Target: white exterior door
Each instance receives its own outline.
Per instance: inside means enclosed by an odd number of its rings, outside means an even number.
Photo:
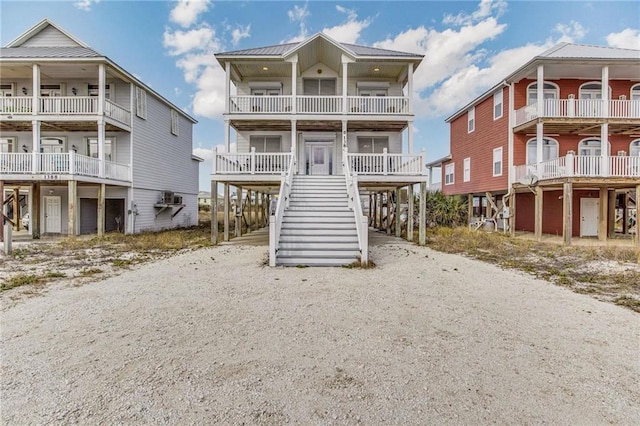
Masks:
[[[325,145],[311,145],[310,162],[310,175],[329,175],[329,147]]]
[[[580,214],[581,218],[580,227],[580,236],[583,237],[598,236],[599,208],[599,199],[595,198],[580,198]]]
[[[45,212],[45,233],[61,233],[61,198],[58,196],[44,196]]]

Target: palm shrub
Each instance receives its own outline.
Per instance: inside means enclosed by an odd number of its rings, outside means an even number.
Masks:
[[[426,198],[426,210],[427,226],[432,227],[440,226],[451,227],[466,225],[467,221],[468,210],[467,201],[461,197],[456,195],[452,196],[446,196],[440,191],[428,192]]]

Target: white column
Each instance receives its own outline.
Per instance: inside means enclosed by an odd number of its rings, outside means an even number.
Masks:
[[[230,124],[229,120],[224,120],[224,132],[225,152],[229,153],[230,151]]]
[[[295,120],[291,120],[291,153],[294,159],[294,168],[292,171],[293,175],[297,173],[297,121]]]
[[[407,133],[407,142],[408,154],[413,154],[413,121],[410,121],[406,124],[408,124]]]
[[[32,123],[32,173],[37,173],[38,169],[37,153],[39,153],[40,149],[40,129],[41,131],[40,121],[34,120]]]
[[[601,89],[602,101],[601,109],[603,118],[608,119],[609,115],[610,94],[609,91],[609,67],[605,65],[602,68]],[[602,176],[609,176],[609,159],[608,128],[608,121],[605,121],[601,126],[601,146]]]
[[[544,65],[539,65],[537,69],[537,111],[538,121],[544,114]],[[543,160],[543,140],[544,128],[543,123],[539,121],[536,126],[537,152],[536,151],[537,164],[541,164]]]
[[[348,79],[348,62],[344,61],[344,57],[343,56],[342,69],[342,97],[343,95],[342,104],[342,113],[345,114],[347,113],[348,105],[347,95],[348,85],[347,87]]]
[[[38,115],[40,110],[39,106],[40,84],[40,68],[38,64],[33,64],[32,71],[32,115]]]
[[[104,115],[104,110],[106,95],[105,91],[106,79],[106,73],[104,64],[99,64],[98,71],[99,75],[98,76],[99,83],[98,102],[98,115]]]
[[[230,88],[231,70],[231,66],[230,62],[225,62],[225,114],[229,114],[230,110]]]
[[[508,88],[508,188],[510,188],[514,182],[514,141],[513,124],[515,119],[514,102],[514,83],[511,83]]]
[[[293,114],[297,113],[297,67],[298,59],[296,54],[291,59],[291,92],[292,96],[291,105],[291,110]]]
[[[408,66],[408,82],[407,89],[408,103],[409,113],[413,113],[413,63],[409,63]]]
[[[105,130],[104,117],[100,116],[97,122],[98,134],[98,148],[99,170],[99,176],[103,178],[105,177],[105,152],[104,148],[105,144]]]

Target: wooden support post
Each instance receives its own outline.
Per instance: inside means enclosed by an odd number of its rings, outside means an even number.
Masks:
[[[32,209],[30,213],[30,222],[31,234],[33,239],[40,239],[40,227],[41,195],[41,183],[34,183],[32,187],[31,195],[32,199]]]
[[[14,229],[17,231],[21,230],[20,229],[21,216],[20,214],[19,191],[19,187],[15,187],[13,191],[13,215]]]
[[[426,220],[427,222],[426,213],[426,182],[420,182],[420,197],[419,216],[420,220],[419,225],[419,245],[426,245]]]
[[[0,179],[0,213],[4,213],[4,181]],[[0,242],[4,242],[4,220],[3,216],[0,215]]]
[[[236,188],[236,206],[234,214],[235,214],[235,236],[239,238],[242,234],[242,210],[243,206],[242,187],[238,186]]]
[[[617,194],[615,190],[609,190],[608,195],[608,238],[614,238],[615,234],[615,228],[616,206],[616,200]]]
[[[598,233],[598,239],[601,241],[606,241],[608,233],[607,231],[608,217],[608,191],[606,187],[604,187],[599,189],[599,202],[600,206],[599,210]]]
[[[224,183],[223,188],[224,193],[223,196],[224,197],[223,204],[223,222],[224,220],[223,237],[224,241],[229,241],[230,237],[229,238],[230,219],[229,214],[230,216],[230,192],[229,183]],[[216,200],[217,198],[217,187],[216,189]]]
[[[413,184],[408,186],[407,191],[408,202],[407,223],[407,240],[411,242],[413,239],[413,227],[414,203]]]
[[[509,203],[509,228],[511,237],[515,237],[516,225],[516,195],[515,191],[510,194]]]
[[[638,220],[640,217],[640,185],[636,185],[635,195],[636,217],[636,229],[635,238],[636,246],[640,248],[640,225],[638,224]]]
[[[377,205],[377,201],[376,194],[371,192],[370,197],[372,207],[370,211],[370,225],[374,228],[376,228],[376,221]]]
[[[542,237],[543,211],[543,192],[542,188],[538,185],[535,189],[535,200],[534,223],[534,233],[536,240],[540,241]]]
[[[563,184],[563,242],[566,246],[571,245],[572,240],[573,226],[573,216],[572,212],[573,202],[573,198],[572,183],[567,182]]]
[[[100,237],[104,236],[105,230],[105,206],[106,190],[106,186],[104,183],[98,185],[98,191],[97,214],[97,235]]]
[[[372,219],[373,215],[372,214],[373,204],[374,206],[372,194],[370,192],[368,195],[369,206],[368,211],[368,226],[372,226]]]
[[[473,194],[468,194],[468,223],[471,223],[471,219],[473,218],[473,206],[474,198]]]
[[[68,183],[68,227],[67,232],[68,236],[74,238],[76,235],[76,221],[77,213],[76,205],[77,197],[77,181],[71,179]]]
[[[378,229],[381,230],[383,226],[383,202],[382,192],[378,193]]]
[[[625,236],[628,232],[628,223],[629,219],[628,215],[629,193],[625,191],[623,199],[623,206],[622,204],[623,211],[623,215],[622,217],[623,223],[622,229]]]
[[[211,182],[211,208],[210,212],[211,218],[211,244],[218,244],[218,210],[217,181],[213,180]],[[228,217],[225,221],[226,229],[228,234]],[[228,202],[228,197],[226,197],[224,202]],[[228,190],[228,186],[226,183],[225,185]]]
[[[395,191],[396,200],[395,221],[395,236],[399,238],[401,237],[401,190],[398,186]]]
[[[392,212],[392,191],[386,191],[386,197],[387,201],[386,206],[386,233],[387,235],[391,235]]]

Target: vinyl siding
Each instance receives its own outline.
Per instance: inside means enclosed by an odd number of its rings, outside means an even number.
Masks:
[[[156,231],[180,227],[188,227],[197,225],[198,219],[197,191],[195,194],[190,194],[175,192],[175,195],[182,195],[184,207],[174,218],[170,217],[177,208],[170,208],[155,216],[158,209],[153,206],[159,202],[160,193],[156,190],[138,189],[133,189],[133,198],[138,210],[138,214],[135,219],[135,233],[149,231]],[[193,182],[197,183],[197,179]]]
[[[250,140],[251,136],[281,136],[281,152],[291,152],[291,132],[269,131],[244,131],[242,132],[237,132],[236,143],[236,151],[239,153],[250,153]]]
[[[57,29],[52,26],[48,26],[20,46],[22,47],[54,47],[52,46],[61,47],[78,47],[79,45]]]
[[[507,164],[508,156],[508,93],[509,89],[505,87],[503,91],[503,116],[495,121],[493,117],[493,95],[489,97],[475,106],[475,130],[469,134],[467,127],[467,113],[460,116],[450,123],[450,132],[451,162],[454,162],[455,176],[454,184],[442,186],[444,193],[448,195],[458,194],[481,193],[489,191],[506,191],[508,184],[508,168]],[[502,175],[493,177],[493,149],[503,147]],[[464,183],[464,160],[467,156],[471,158],[470,181]],[[441,169],[442,176],[443,183],[445,167]]]

